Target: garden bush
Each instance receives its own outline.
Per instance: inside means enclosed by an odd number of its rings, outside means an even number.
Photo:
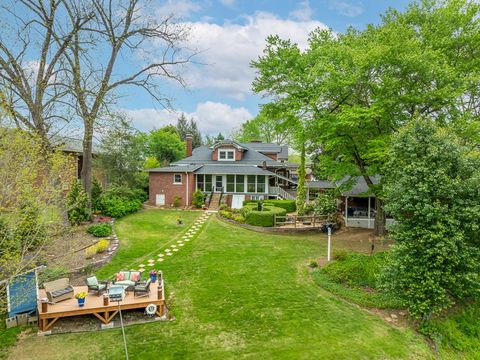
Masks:
[[[112,233],[112,228],[110,224],[108,223],[102,223],[98,224],[95,224],[88,227],[87,232],[88,233],[96,237],[103,237],[110,236]]]
[[[101,199],[101,210],[102,214],[115,218],[120,218],[126,215],[136,212],[142,208],[142,202],[137,198],[131,199],[124,197],[114,196],[116,195],[111,196],[104,192]]]
[[[72,188],[67,198],[67,214],[69,222],[73,225],[77,225],[82,222],[90,220],[91,215],[88,206],[88,197],[84,190],[82,185],[76,179],[73,184]]]
[[[288,212],[284,209],[273,206],[264,206],[263,211],[253,210],[251,206],[245,206],[246,210],[242,214],[245,219],[245,223],[256,226],[268,227],[272,227],[274,224],[274,216],[284,216]],[[253,205],[256,206],[256,204]]]
[[[85,254],[86,258],[90,258],[94,256],[94,255],[98,253],[102,253],[107,250],[109,245],[109,241],[107,239],[103,239],[91,246],[90,246],[85,250]]]
[[[376,288],[378,279],[382,269],[386,262],[387,253],[383,252],[377,253],[371,256],[354,252],[346,253],[343,252],[334,256],[337,260],[326,265],[321,271],[329,276],[332,281],[351,286],[367,286],[371,288]]]
[[[234,218],[234,217],[233,213],[227,210],[219,210],[219,215],[225,218],[233,220]]]
[[[59,278],[68,277],[69,273],[69,272],[66,268],[60,267],[47,267],[38,272],[38,281],[41,287],[43,287],[44,282],[47,282],[59,279]]]
[[[243,202],[243,206],[256,203],[261,202],[265,204],[273,205],[273,206],[285,209],[288,213],[297,211],[296,210],[296,202],[293,200],[277,200],[273,199],[269,200],[247,200]]]
[[[201,190],[197,189],[193,194],[192,204],[197,208],[202,208],[202,207],[205,203],[205,195]]]

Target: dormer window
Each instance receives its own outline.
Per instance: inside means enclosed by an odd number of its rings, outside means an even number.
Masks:
[[[221,161],[235,161],[235,150],[220,150],[219,148],[218,153],[218,159]]]

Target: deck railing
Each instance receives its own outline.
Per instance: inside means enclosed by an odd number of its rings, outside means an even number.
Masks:
[[[295,229],[298,225],[302,225],[302,227],[308,226],[315,227],[321,227],[326,224],[331,222],[330,216],[314,215],[274,215],[274,227],[292,225],[293,225]]]
[[[292,195],[280,187],[271,186],[270,188],[269,186],[269,194],[272,195],[278,196],[283,199],[286,200],[296,200],[296,198]]]

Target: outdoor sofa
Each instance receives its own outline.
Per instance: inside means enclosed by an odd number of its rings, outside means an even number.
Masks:
[[[113,284],[118,285],[122,285],[126,287],[126,291],[133,291],[135,286],[137,282],[141,280],[141,272],[132,270],[130,271],[121,271],[117,273],[112,281]]]
[[[50,302],[55,303],[68,299],[73,298],[74,296],[74,288],[70,284],[68,278],[63,278],[49,282],[44,282],[44,288],[46,292],[47,297]]]

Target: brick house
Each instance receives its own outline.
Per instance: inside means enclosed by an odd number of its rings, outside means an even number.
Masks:
[[[210,147],[202,146],[192,150],[192,137],[187,135],[186,144],[186,158],[171,164],[167,167],[155,168],[147,170],[149,174],[149,204],[159,206],[172,206],[176,201],[180,207],[192,206],[192,195],[197,188],[207,194],[207,202],[211,209],[217,208],[221,200],[234,208],[240,208],[244,200],[253,199],[279,198],[295,200],[296,192],[296,171],[299,165],[288,163],[288,154],[289,150],[287,146],[260,142],[241,143],[231,140],[223,140]]]

